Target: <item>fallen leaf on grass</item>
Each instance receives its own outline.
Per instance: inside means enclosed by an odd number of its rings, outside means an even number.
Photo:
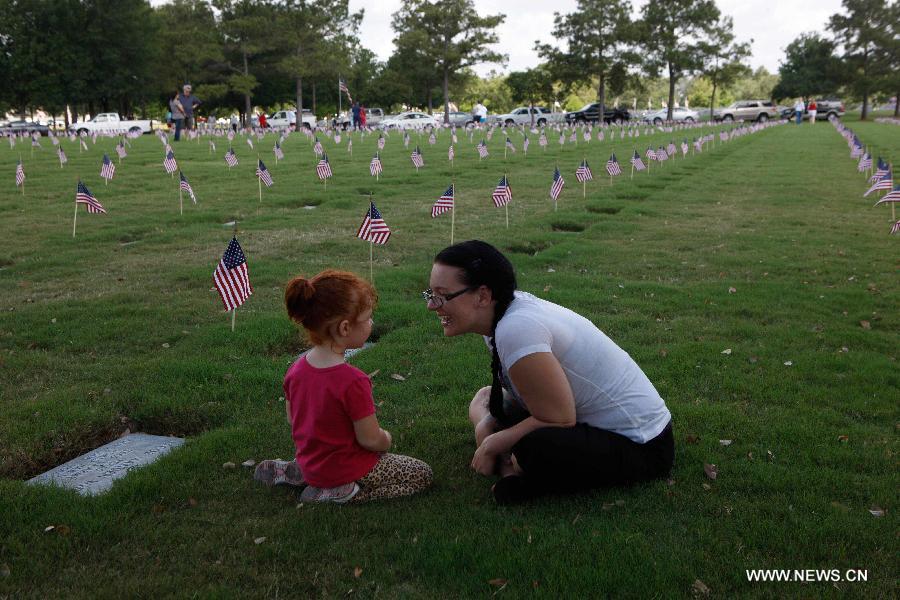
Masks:
[[[548,285],[543,288],[544,293],[545,292],[549,292],[552,288],[552,286],[550,285]]]
[[[359,578],[362,574],[363,572],[362,568],[358,567],[354,567],[353,574],[355,578]]]
[[[695,444],[699,441],[700,437],[698,435],[694,434],[687,434],[685,437],[685,442],[688,444]]]
[[[865,320],[861,320],[859,323],[862,328],[868,330],[872,329],[871,328],[871,324],[869,321]]]
[[[397,381],[405,381],[406,379],[405,377],[399,374],[395,373],[390,375],[391,378]]]
[[[782,364],[784,364],[784,366],[792,366],[792,361],[786,361]]]
[[[849,352],[849,348],[845,346],[842,346],[840,350],[841,353],[847,353]]]
[[[198,505],[198,501],[194,498],[189,496],[188,501],[188,506],[191,507],[197,507]]]
[[[728,446],[731,445],[733,441],[729,439],[720,439],[719,441],[720,445],[724,446]]]
[[[256,461],[252,459],[248,459],[241,463],[242,467],[252,467],[256,465]]]
[[[729,287],[728,292],[732,294],[737,292],[736,288],[732,287]]]
[[[775,457],[774,453],[770,450],[767,450],[767,457],[769,461],[774,461]]]
[[[709,587],[705,583],[698,579],[696,579],[693,583],[691,587],[691,591],[692,595],[697,596],[709,596],[711,591]]]
[[[371,381],[375,377],[380,373],[380,369],[377,369],[367,375]]]
[[[44,530],[44,533],[48,533],[54,530],[55,528],[55,526],[53,525],[49,525],[51,526],[47,526]]]
[[[708,478],[712,480],[716,480],[717,476],[717,466],[714,464],[704,463],[704,471]]]
[[[874,505],[869,510],[869,511],[873,516],[877,518],[885,516],[886,510]]]
[[[222,466],[223,468],[228,469],[232,469],[236,467],[235,463],[231,462],[225,462]]]
[[[170,344],[168,343],[163,343],[162,346],[164,348],[169,348],[170,346]]]
[[[840,442],[847,442],[849,439],[850,438],[846,435],[839,435],[837,439]]]
[[[708,491],[711,490],[711,486],[707,483],[702,483],[702,487],[703,489]]]
[[[504,578],[493,578],[495,579],[490,579],[488,582],[489,585],[497,587],[505,586],[506,585],[508,580]]]
[[[665,349],[661,349],[659,352],[659,356],[664,358],[667,357],[668,353],[669,352]]]
[[[729,347],[721,352],[721,354],[725,355],[729,355],[733,352],[732,351]]]
[[[264,537],[258,537],[253,540],[255,545],[259,545],[266,541],[267,538],[263,536]]]

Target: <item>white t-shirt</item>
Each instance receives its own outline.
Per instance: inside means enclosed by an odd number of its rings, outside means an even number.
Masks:
[[[527,293],[517,291],[512,302],[497,327],[495,338],[503,370],[504,379],[508,381],[508,369],[520,359],[533,353],[550,352],[560,362],[573,392],[577,422],[620,434],[638,443],[645,443],[660,434],[671,419],[671,414],[656,389],[633,359],[587,319],[570,310]],[[514,384],[511,391],[517,401],[525,407]],[[489,338],[484,338],[490,349]]]
[[[482,103],[477,103],[474,108],[474,112],[476,116],[482,117],[486,117],[487,113],[487,109]]]

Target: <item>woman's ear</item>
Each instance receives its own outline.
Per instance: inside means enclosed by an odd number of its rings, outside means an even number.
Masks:
[[[492,290],[485,285],[481,285],[478,290],[478,304],[481,306],[486,306],[490,305],[493,301],[493,297]]]

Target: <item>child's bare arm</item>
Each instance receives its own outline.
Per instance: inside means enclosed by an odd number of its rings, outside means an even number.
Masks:
[[[373,414],[369,416],[353,422],[356,439],[361,446],[368,450],[376,452],[382,452],[386,451],[390,448],[392,441],[391,435],[380,427],[376,416]]]

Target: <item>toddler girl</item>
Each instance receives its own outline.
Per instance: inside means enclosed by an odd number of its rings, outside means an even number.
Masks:
[[[296,448],[296,461],[265,460],[256,468],[255,479],[269,485],[305,486],[300,499],[307,501],[358,502],[411,495],[425,489],[432,480],[432,469],[420,460],[387,452],[393,443],[390,433],[380,428],[375,412],[371,382],[365,373],[345,362],[344,350],[362,347],[372,330],[372,315],[377,299],[376,291],[368,282],[349,272],[326,270],[310,279],[296,277],[287,284],[285,301],[289,317],[304,328],[313,346],[288,369],[283,383],[287,414]]]

